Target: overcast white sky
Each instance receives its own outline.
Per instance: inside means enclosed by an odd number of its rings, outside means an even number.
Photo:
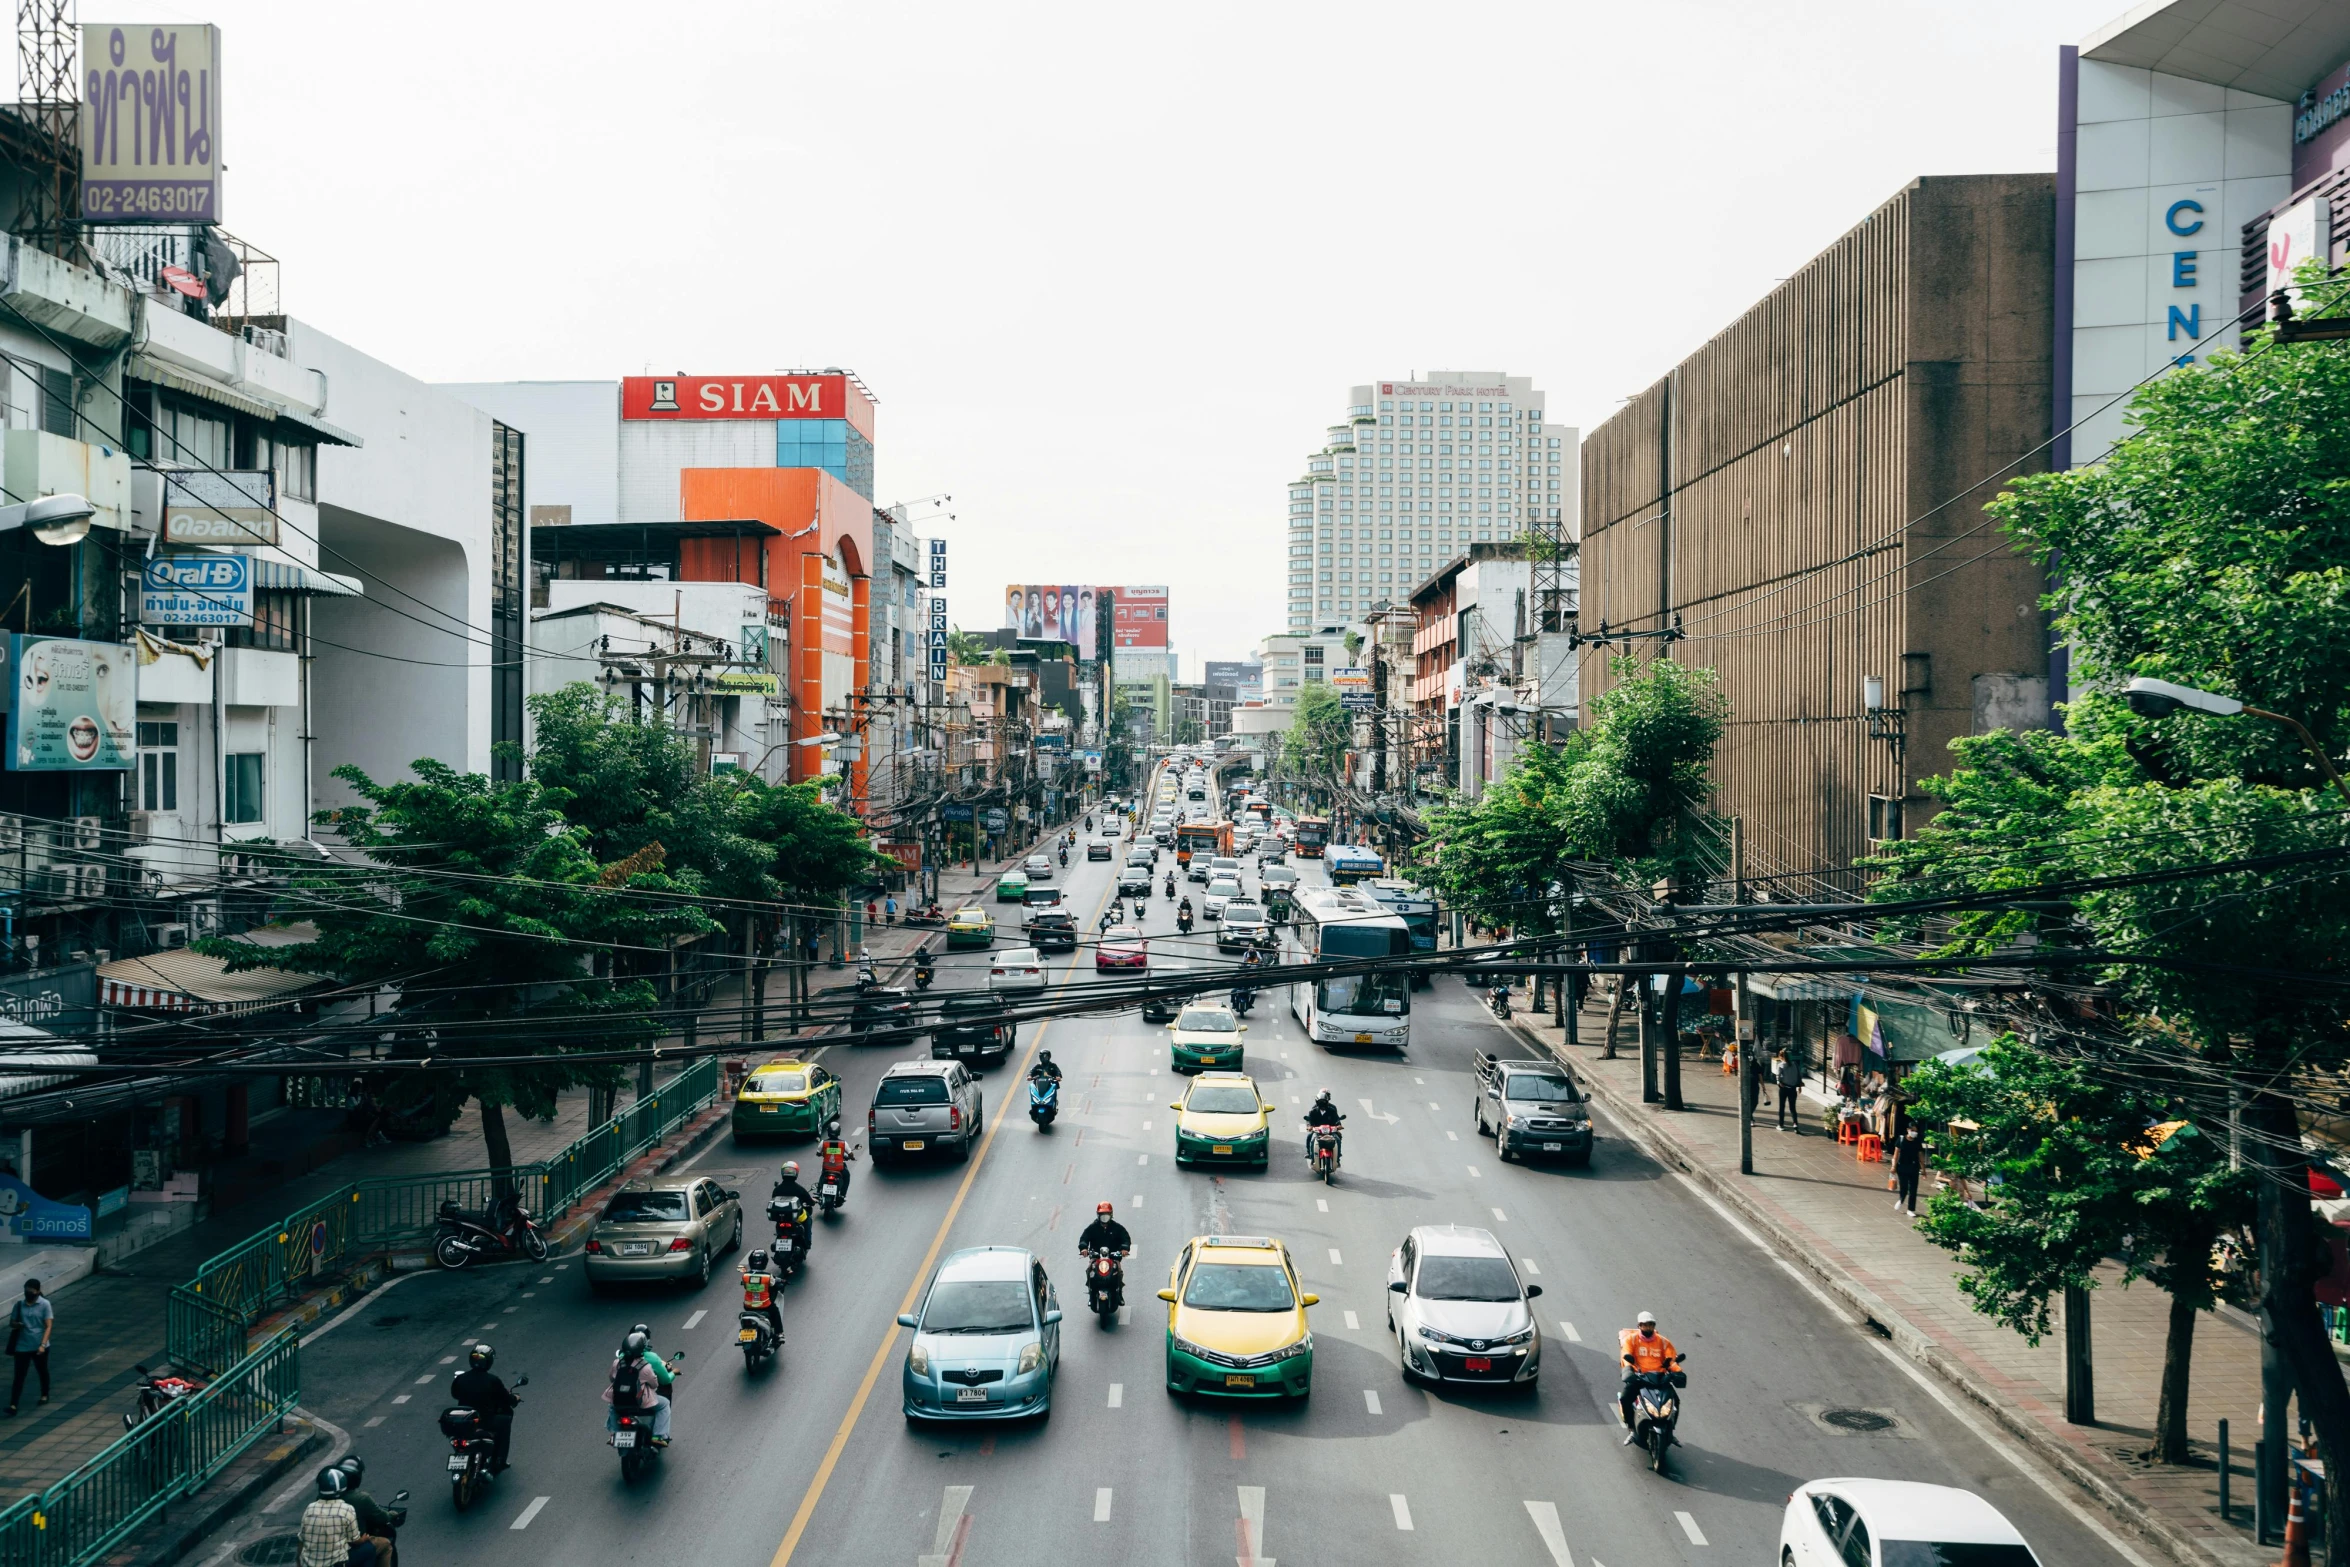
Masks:
[[[653,5],[233,0],[144,6],[82,0],[84,20],[210,19],[224,27],[226,227],[279,256],[290,311],[428,380],[599,378],[661,369],[713,374],[843,364],[879,395],[878,500],[951,492],[952,608],[962,626],[995,625],[1006,581],[1167,583],[1186,677],[1283,626],[1286,490],[1358,381],[1442,368],[1531,374],[1554,414],[1588,429],[1915,175],[2054,168],[2055,51],[2125,9],[2122,0],[1649,0],[1625,5],[1253,1],[1166,6],[811,0]]]

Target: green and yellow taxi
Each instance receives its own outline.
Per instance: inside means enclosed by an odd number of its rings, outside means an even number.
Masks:
[[[1175,1160],[1178,1166],[1209,1162],[1252,1164],[1262,1169],[1269,1164],[1269,1104],[1263,1100],[1252,1077],[1239,1072],[1203,1072],[1191,1081],[1184,1098],[1169,1106],[1178,1112],[1175,1128]]]
[[[1167,1302],[1165,1361],[1168,1392],[1246,1398],[1305,1398],[1310,1394],[1313,1344],[1305,1309],[1318,1303],[1318,1295],[1302,1292],[1289,1249],[1279,1240],[1257,1236],[1217,1235],[1196,1237],[1183,1247],[1160,1299]]]
[[[994,917],[985,907],[967,906],[957,910],[949,920],[946,930],[946,945],[949,950],[985,949],[991,947],[994,937]]]
[[[1024,870],[1014,869],[1003,872],[996,884],[996,902],[1024,902],[1030,886],[1030,878]]]
[[[732,1108],[732,1129],[736,1137],[775,1136],[813,1136],[841,1114],[841,1086],[837,1077],[822,1065],[795,1060],[778,1060],[759,1065],[747,1075]]]
[[[1241,1037],[1247,1030],[1230,1007],[1196,1002],[1186,1005],[1174,1021],[1167,1025],[1170,1035],[1172,1069],[1181,1074],[1214,1070],[1239,1071],[1243,1065],[1243,1042]]]

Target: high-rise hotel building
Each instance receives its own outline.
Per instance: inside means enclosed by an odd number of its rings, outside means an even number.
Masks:
[[[1287,621],[1293,631],[1357,619],[1380,602],[1403,602],[1415,587],[1474,542],[1513,539],[1540,521],[1555,521],[1569,540],[1579,536],[1578,435],[1574,428],[1544,422],[1543,397],[1527,379],[1494,372],[1443,372],[1416,379],[1384,381],[1352,387],[1345,421],[1329,426],[1325,447],[1308,458],[1308,471],[1289,488]]]

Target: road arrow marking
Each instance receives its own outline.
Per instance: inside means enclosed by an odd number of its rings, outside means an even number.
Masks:
[[[973,1491],[972,1486],[950,1486],[945,1488],[932,1552],[918,1556],[918,1567],[953,1567],[959,1557],[968,1532],[967,1506]]]
[[[1383,1121],[1389,1124],[1395,1124],[1400,1121],[1400,1117],[1391,1113],[1383,1113],[1375,1110],[1371,1098],[1358,1099],[1366,1118]]]
[[[1557,1507],[1552,1502],[1527,1500],[1524,1505],[1556,1567],[1574,1567],[1573,1560],[1564,1536]]]
[[[1265,1492],[1262,1487],[1237,1487],[1240,1515],[1238,1522],[1239,1553],[1236,1559],[1237,1567],[1277,1567],[1273,1559],[1258,1555],[1263,1543]]]

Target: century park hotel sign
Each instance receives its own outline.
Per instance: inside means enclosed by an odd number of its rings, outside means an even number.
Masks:
[[[929,622],[926,637],[930,680],[939,683],[946,681],[949,631],[946,599],[943,594],[947,584],[946,543],[943,539],[929,539],[928,584],[931,594],[928,601]]]

